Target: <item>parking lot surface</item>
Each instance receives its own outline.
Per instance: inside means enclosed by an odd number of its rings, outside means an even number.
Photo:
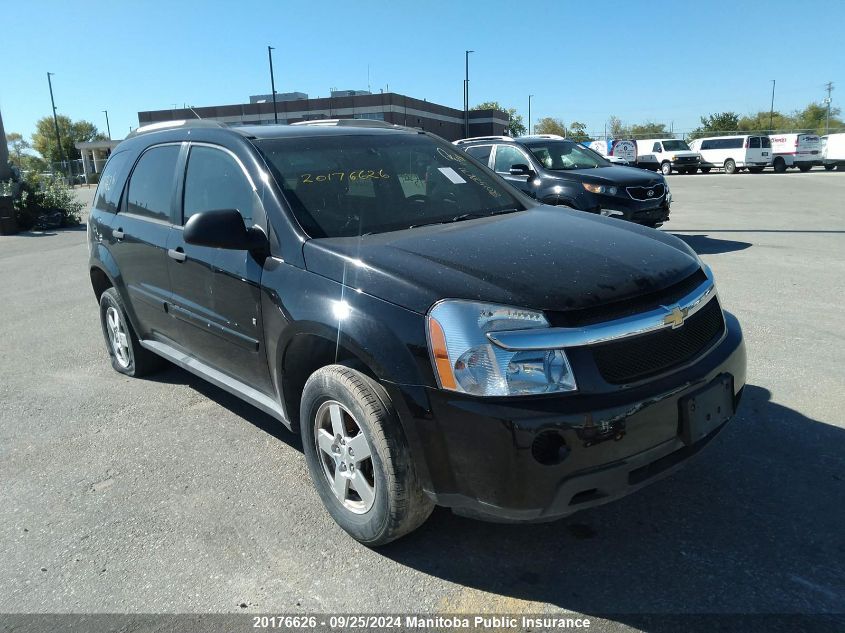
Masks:
[[[530,613],[566,611],[606,617],[614,627],[637,626],[639,613],[845,613],[845,292],[845,174],[815,170],[809,173],[669,176],[674,198],[672,220],[661,229],[681,236],[714,269],[723,305],[738,316],[745,331],[749,362],[748,387],[736,419],[700,456],[674,475],[620,501],[548,525],[510,526],[474,522],[439,508],[419,531],[375,552],[348,538],[325,512],[309,480],[299,442],[271,418],[182,370],[171,368],[146,380],[117,375],[109,366],[88,277],[84,228],[0,238],[0,541],[4,552],[0,580],[0,612],[299,612]],[[90,201],[94,189],[78,191]]]

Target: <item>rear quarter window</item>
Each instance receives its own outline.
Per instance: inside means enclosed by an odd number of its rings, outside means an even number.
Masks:
[[[114,213],[118,211],[127,173],[131,165],[131,152],[123,151],[112,155],[107,162],[101,175],[94,201],[94,208],[110,213]]]

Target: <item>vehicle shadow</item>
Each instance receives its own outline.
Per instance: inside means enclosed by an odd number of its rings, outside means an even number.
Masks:
[[[713,238],[706,235],[688,235],[673,233],[673,235],[688,244],[699,255],[727,253],[743,250],[752,246],[752,244],[747,242],[723,239]]]
[[[224,390],[193,374],[174,365],[170,365],[166,369],[143,378],[147,380],[166,384],[185,385],[189,387],[282,442],[297,450],[302,451],[301,442],[299,434],[289,431],[280,421],[257,408]]]
[[[520,609],[536,615],[543,603],[653,631],[699,630],[693,618],[671,618],[668,614],[759,614],[747,618],[766,618],[765,614],[822,614],[835,620],[845,613],[845,466],[845,431],[773,402],[769,390],[748,385],[737,418],[695,459],[682,470],[630,496],[553,523],[517,526],[476,522],[439,509],[420,530],[377,551],[382,555],[409,567],[464,587],[450,607],[456,612],[512,613]],[[780,622],[748,619],[742,630],[779,630],[788,617]],[[711,630],[738,630],[737,620],[725,622]],[[830,621],[813,623],[792,630],[821,630]]]
[[[87,230],[85,224],[75,225],[75,226],[51,228],[49,229],[32,229],[19,232],[13,235],[23,237],[52,237],[61,233],[72,232],[83,232]]]

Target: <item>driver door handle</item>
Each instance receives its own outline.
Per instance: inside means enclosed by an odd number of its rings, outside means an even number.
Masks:
[[[180,247],[174,249],[169,249],[167,252],[168,256],[174,260],[181,263],[185,261],[187,257],[182,248]]]

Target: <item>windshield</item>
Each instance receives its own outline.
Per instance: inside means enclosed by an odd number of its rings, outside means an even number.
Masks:
[[[663,146],[665,151],[689,151],[690,149],[686,142],[679,140],[662,140]]]
[[[457,221],[511,211],[517,211],[525,208],[499,180],[477,166],[460,150],[421,134],[344,134],[285,139],[255,140],[302,228],[312,237],[347,237],[405,229],[422,225]]]
[[[526,146],[545,168],[551,170],[568,170],[600,168],[610,166],[609,162],[597,153],[572,141],[560,140],[526,144]]]

